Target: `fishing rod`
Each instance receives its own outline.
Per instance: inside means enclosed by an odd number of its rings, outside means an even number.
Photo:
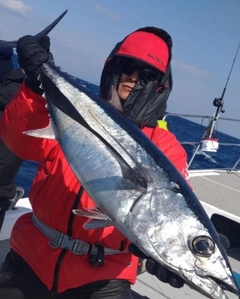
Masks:
[[[203,138],[212,138],[214,131],[215,123],[217,122],[220,112],[223,113],[226,111],[223,109],[224,101],[224,97],[227,87],[235,62],[239,51],[240,46],[240,42],[239,44],[236,53],[231,66],[229,74],[227,78],[226,83],[223,90],[222,94],[220,98],[216,98],[214,99],[213,104],[216,108],[217,107],[216,111],[209,125],[206,130],[205,134]]]
[[[237,48],[237,50],[232,63],[228,77],[221,96],[220,98],[215,98],[213,102],[213,105],[218,108],[217,109],[210,122],[206,129],[201,141],[200,142],[195,150],[193,155],[190,160],[188,164],[189,168],[197,153],[201,146],[201,151],[216,152],[218,149],[219,144],[217,139],[214,138],[215,126],[217,122],[220,113],[224,113],[226,111],[223,109],[224,101],[224,97],[230,77],[237,57],[239,50],[240,46],[240,42]]]

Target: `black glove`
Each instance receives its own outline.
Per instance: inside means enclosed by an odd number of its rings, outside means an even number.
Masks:
[[[179,288],[183,287],[184,283],[184,281],[181,277],[174,273],[170,271],[164,267],[160,264],[154,261],[153,259],[149,258],[148,257],[146,264],[146,270],[151,274],[156,276],[159,280],[172,286],[172,287]]]
[[[32,36],[28,35],[19,39],[17,43],[17,48],[16,50],[18,54],[18,61],[20,66],[25,72],[28,78],[27,81],[28,87],[32,89],[36,93],[40,94],[44,93],[40,87],[40,81],[37,79],[40,73],[40,69],[41,65],[49,59],[49,55],[42,45],[36,41],[36,39]],[[41,37],[42,42],[49,52],[50,40],[47,41],[47,38]]]
[[[50,53],[50,40],[49,36],[45,35],[43,35],[40,39],[39,41],[40,45],[44,48],[47,53]]]
[[[52,53],[50,51],[50,40],[49,36],[45,35],[44,35],[40,38],[39,42],[49,55],[49,57],[48,61],[55,65],[54,59]]]
[[[160,264],[156,262],[151,258],[147,258],[146,255],[133,244],[129,244],[129,251],[135,255],[141,258],[145,258],[147,259],[146,264],[146,270],[151,274],[157,277],[159,280],[172,286],[172,287],[179,288],[183,287],[184,283],[184,280],[176,274],[170,271],[166,268]]]

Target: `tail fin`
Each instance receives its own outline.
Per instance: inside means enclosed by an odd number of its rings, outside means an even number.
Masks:
[[[60,21],[65,15],[66,14],[68,10],[66,10],[54,21],[44,29],[35,35],[34,36],[38,42],[39,39],[40,41],[40,39],[43,35],[47,35]],[[9,47],[16,48],[17,44],[17,41],[0,41],[1,48],[5,46],[9,48]]]

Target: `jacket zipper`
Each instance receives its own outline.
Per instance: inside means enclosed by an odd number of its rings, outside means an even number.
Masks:
[[[75,215],[72,211],[73,209],[77,209],[78,206],[84,190],[82,186],[81,186],[79,191],[76,197],[68,219],[68,226],[67,235],[71,237],[72,235],[73,223]],[[52,289],[52,293],[57,293],[58,281],[59,273],[61,265],[62,262],[67,252],[67,249],[62,249],[57,261],[56,264],[54,271],[54,276]]]

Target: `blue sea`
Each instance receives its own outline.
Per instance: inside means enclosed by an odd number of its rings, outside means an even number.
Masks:
[[[204,152],[198,152],[193,161],[191,165],[191,169],[196,169],[201,168],[205,169],[216,168],[232,168],[236,162],[240,157],[240,146],[225,146],[220,144],[218,152],[214,153]],[[203,136],[206,127],[202,125],[186,119],[176,116],[169,116],[167,119],[169,128],[177,137],[180,142],[184,142],[188,141],[193,142],[199,142]],[[24,161],[23,165],[17,175],[16,180],[17,185],[24,187],[25,192],[24,196],[28,196],[28,193],[32,183],[33,178],[37,170],[37,163],[28,161]],[[215,134],[215,138],[219,140],[220,143],[227,143],[240,144],[240,140],[228,135],[217,131]],[[75,80],[93,92],[97,94],[99,93],[99,88],[95,85],[78,78],[72,77]],[[190,160],[198,144],[194,145],[183,145],[188,154],[188,161]],[[240,169],[240,162],[237,168]]]

